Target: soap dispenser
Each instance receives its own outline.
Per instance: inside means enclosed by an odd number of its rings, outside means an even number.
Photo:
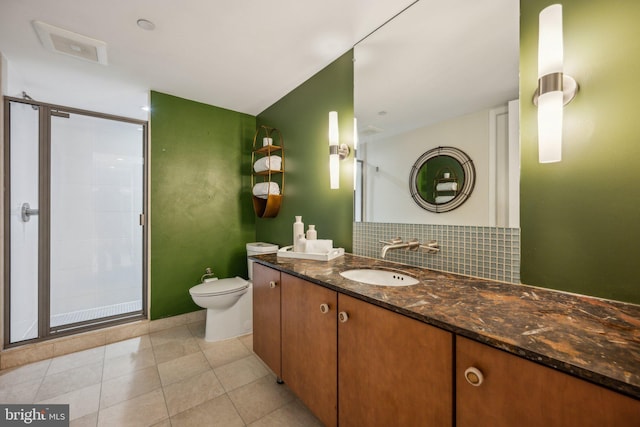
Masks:
[[[316,240],[317,238],[317,232],[315,229],[315,225],[309,225],[309,227],[306,234],[306,239],[309,240]]]
[[[295,216],[295,221],[293,225],[293,252],[301,252],[301,249],[298,242],[300,238],[305,236],[304,228],[304,224],[302,221],[302,216]]]

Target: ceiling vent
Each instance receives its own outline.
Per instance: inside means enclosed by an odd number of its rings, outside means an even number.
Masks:
[[[383,132],[383,129],[380,128],[373,125],[368,125],[368,126],[359,132],[363,136],[370,136]]]
[[[102,41],[94,39],[60,28],[45,23],[40,21],[33,21],[33,25],[43,46],[48,50],[80,59],[104,65],[107,65],[107,58],[106,43]]]

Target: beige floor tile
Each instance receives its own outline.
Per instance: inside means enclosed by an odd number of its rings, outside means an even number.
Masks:
[[[267,370],[260,361],[257,360],[256,356],[252,355],[247,357],[214,369],[214,371],[225,388],[226,392],[250,383],[269,374]]]
[[[51,362],[51,358],[43,361],[33,363],[15,368],[7,369],[0,372],[0,387],[4,387],[43,378],[47,371]]]
[[[33,403],[38,390],[41,384],[42,380],[41,378],[33,380],[10,385],[4,385],[0,386],[0,402],[4,404],[19,403]]]
[[[250,427],[321,427],[324,425],[297,399],[274,411],[262,418],[250,424]]]
[[[71,421],[69,427],[97,427],[98,412],[94,412],[84,416]]]
[[[171,341],[161,345],[154,346],[154,352],[156,360],[158,364],[173,360],[180,357],[198,352],[200,352],[200,349],[195,338],[190,337],[185,339]]]
[[[197,339],[198,343],[203,349],[212,343],[205,341],[205,335],[206,325],[204,321],[199,322],[191,323],[187,325],[192,335]]]
[[[227,393],[246,424],[248,424],[257,420],[292,401],[295,397],[286,385],[276,383],[275,376],[268,375],[256,381]]]
[[[211,369],[207,361],[202,352],[198,351],[199,352],[159,364],[158,368],[162,384],[164,386],[192,377],[195,375],[211,370]]]
[[[245,424],[227,395],[226,394],[207,401],[188,410],[171,417],[171,427],[200,427],[204,426],[211,427],[243,427]]]
[[[37,401],[38,404],[70,404],[70,420],[73,420],[81,418],[87,415],[98,411],[99,400],[101,385],[99,384],[95,384],[88,387],[83,388],[64,394],[59,395],[53,398],[41,401]]]
[[[100,409],[104,409],[124,401],[152,391],[162,387],[156,365],[148,368],[143,369],[103,382],[100,401]]]
[[[204,321],[206,318],[206,309],[201,309],[203,310],[199,310],[189,313],[186,314],[186,320],[187,324],[191,323]]]
[[[169,418],[154,424],[150,427],[172,427],[172,424],[170,419]]]
[[[109,380],[135,371],[153,366],[156,364],[152,347],[140,350],[136,353],[126,354],[121,356],[105,359],[104,364],[103,380]]]
[[[125,355],[135,354],[145,349],[151,348],[151,342],[148,335],[132,338],[122,341],[106,345],[105,350],[105,358],[108,359]]]
[[[150,426],[168,418],[168,413],[161,388],[156,390],[99,411],[98,420],[98,426],[111,427],[121,427]]]
[[[245,335],[237,338],[252,352],[253,352],[253,334],[249,334],[247,335]]]
[[[244,358],[252,354],[238,339],[232,339],[214,343],[210,346],[202,350],[212,368],[216,368]]]
[[[224,390],[213,371],[209,371],[184,379],[180,381],[164,387],[164,393],[169,413],[172,416],[198,405],[209,400],[224,394]]]
[[[155,347],[179,340],[184,340],[192,337],[191,333],[186,325],[184,325],[156,332],[149,334],[153,347]]]
[[[96,363],[67,370],[63,372],[45,376],[35,398],[36,401],[40,401],[45,400],[83,388],[87,387],[94,384],[100,384],[102,377],[102,371],[103,365],[101,361]]]
[[[46,375],[51,375],[75,368],[96,363],[104,359],[105,349],[104,345],[100,347],[68,354],[63,356],[59,356],[52,359]]]

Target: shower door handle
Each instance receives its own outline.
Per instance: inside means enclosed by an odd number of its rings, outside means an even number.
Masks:
[[[34,215],[38,215],[39,213],[39,209],[31,209],[29,203],[24,203],[22,204],[21,209],[21,218],[23,222],[27,222],[29,221],[31,216]]]

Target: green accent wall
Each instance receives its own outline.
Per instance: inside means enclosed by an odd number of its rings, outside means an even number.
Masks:
[[[523,283],[640,304],[640,283],[638,276],[640,253],[640,121],[638,114],[638,93],[640,70],[640,2],[633,0],[592,1],[563,0],[565,72],[575,78],[581,87],[578,95],[564,110],[563,159],[559,163],[539,164],[537,160],[537,112],[530,100],[536,87],[538,19],[539,12],[553,1],[521,0],[520,80],[521,96],[521,275]]]
[[[151,276],[151,320],[198,310],[188,292],[189,288],[197,284],[206,267],[211,267],[218,277],[247,276],[245,243],[255,241],[255,220],[251,206],[249,177],[251,145],[256,125],[256,117],[156,92],[151,92],[151,174],[150,189],[151,211]]]
[[[330,190],[329,178],[328,111],[338,111],[340,142],[353,146],[353,51],[349,51],[257,116],[258,125],[262,124],[278,128],[282,132],[285,149],[285,192],[280,212],[276,218],[257,218],[256,223],[256,239],[284,246],[292,245],[292,225],[296,215],[301,215],[307,230],[309,224],[315,224],[319,239],[332,239],[335,247],[342,247],[351,252],[353,220],[353,152],[341,164],[340,189]]]

